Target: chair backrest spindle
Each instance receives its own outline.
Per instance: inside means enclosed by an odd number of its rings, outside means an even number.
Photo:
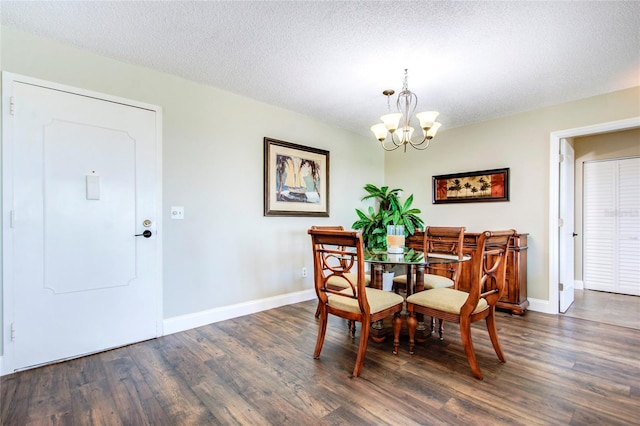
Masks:
[[[465,256],[464,247],[464,233],[465,227],[427,227],[424,232],[425,236],[423,250],[427,253],[439,255],[457,256],[460,261]],[[457,288],[458,280],[462,265],[461,261],[447,265],[437,265],[431,268],[431,272],[440,273],[452,280],[454,284],[454,288]]]
[[[472,269],[471,284],[469,292],[469,296],[461,311],[461,315],[466,312],[471,313],[475,308],[478,302],[481,297],[485,299],[489,305],[494,306],[503,293],[506,274],[507,258],[509,245],[513,243],[513,236],[516,231],[510,230],[503,231],[486,231],[481,234],[478,240],[477,247],[472,252]]]

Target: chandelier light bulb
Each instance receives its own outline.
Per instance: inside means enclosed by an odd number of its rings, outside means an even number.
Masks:
[[[433,125],[436,119],[439,114],[437,111],[426,111],[415,114],[420,123],[420,127],[425,130],[429,130]]]
[[[380,117],[389,133],[392,133],[398,128],[401,117],[402,119],[402,114],[400,113],[390,113]]]
[[[427,132],[426,130],[425,136],[427,140],[431,140],[436,134],[441,125],[441,123],[437,122],[435,122]]]
[[[404,127],[399,129],[398,129],[397,133],[398,131],[399,142],[403,144],[410,143],[412,135],[413,135],[414,129],[413,127]]]
[[[371,129],[374,134],[379,141],[382,142],[386,139],[387,133],[387,128],[385,124],[383,123],[379,123],[372,126]]]

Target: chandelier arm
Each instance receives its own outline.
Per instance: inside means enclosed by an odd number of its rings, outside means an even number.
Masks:
[[[394,143],[392,148],[387,148],[385,145],[386,139],[385,141],[381,141],[381,146],[383,149],[384,150],[390,152],[395,150],[399,148],[402,145],[397,145]]]
[[[390,138],[392,142],[396,147],[400,147],[400,146],[404,145],[402,141],[403,140],[398,140],[398,142],[396,142],[396,140],[394,136],[395,134],[395,132],[391,133],[390,134]]]
[[[417,147],[423,145],[426,141],[427,147],[432,139],[428,139],[426,136],[418,143],[417,143],[411,140],[409,142],[412,146]]]
[[[428,148],[430,144],[430,139],[425,138],[423,141],[417,144],[410,142],[408,143],[415,149],[420,150],[424,150]],[[425,142],[426,142],[426,145],[422,146]]]

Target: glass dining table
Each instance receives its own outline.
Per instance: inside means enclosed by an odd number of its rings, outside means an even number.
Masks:
[[[371,287],[379,289],[383,289],[382,282],[383,273],[386,267],[401,266],[406,266],[407,280],[407,296],[419,291],[424,290],[424,276],[425,268],[431,265],[440,265],[456,263],[467,260],[471,257],[466,256],[460,259],[456,256],[436,253],[427,253],[427,255],[422,251],[411,248],[405,248],[403,253],[396,254],[388,252],[384,250],[365,250],[364,255],[364,261],[371,264]],[[415,269],[415,284],[413,281],[413,269]]]
[[[383,274],[386,268],[397,266],[405,266],[407,279],[406,292],[407,297],[412,294],[424,290],[424,277],[425,269],[430,265],[443,265],[456,263],[469,260],[470,256],[464,256],[461,260],[458,256],[436,253],[425,253],[420,250],[405,247],[404,253],[389,253],[385,250],[365,250],[364,255],[364,262],[371,264],[371,288],[383,289]],[[382,321],[372,324],[371,335],[372,340],[379,342],[385,341],[388,331]],[[432,331],[425,328],[423,318],[418,318],[418,334],[426,338]]]

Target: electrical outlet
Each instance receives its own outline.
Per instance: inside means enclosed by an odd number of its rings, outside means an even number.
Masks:
[[[307,277],[308,273],[307,269],[308,268],[304,267],[302,269],[302,275],[303,279],[305,277]]]

